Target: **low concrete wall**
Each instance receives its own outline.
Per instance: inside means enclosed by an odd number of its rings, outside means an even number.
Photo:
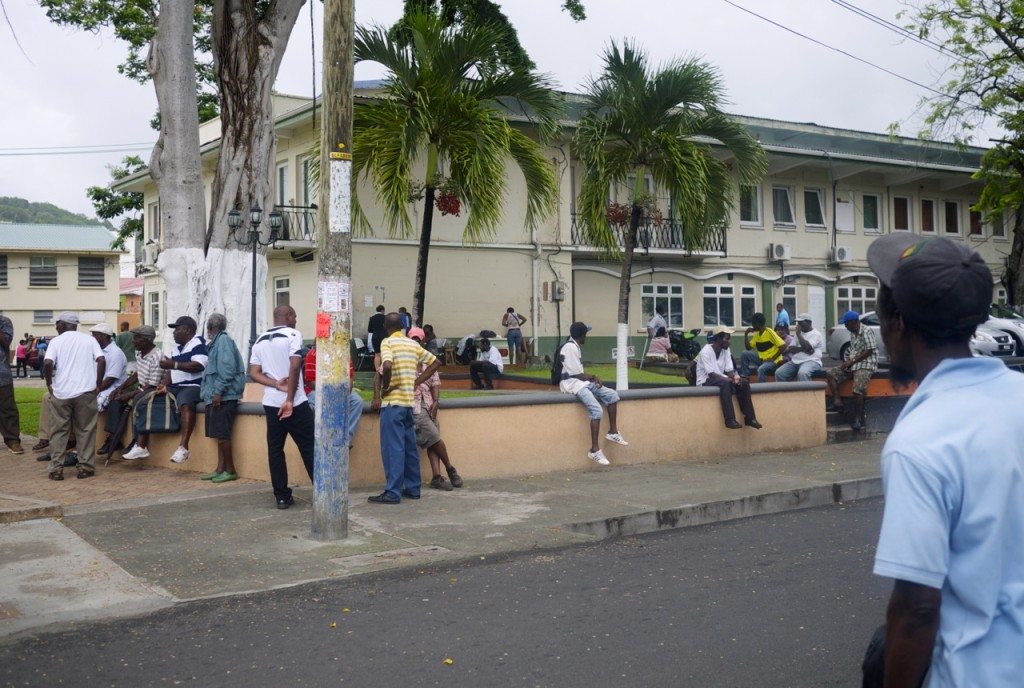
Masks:
[[[720,456],[804,448],[824,444],[826,437],[823,382],[753,385],[753,401],[763,429],[726,430],[715,389],[669,388],[625,391],[619,407],[619,430],[631,444],[626,448],[603,439],[608,419],[603,419],[601,446],[613,464],[623,464],[706,459]],[[466,479],[521,476],[554,471],[595,467],[585,456],[589,445],[589,426],[584,407],[570,396],[555,392],[444,400],[441,404],[440,426],[453,463]],[[234,454],[236,467],[241,477],[269,480],[264,416],[260,405],[243,403],[234,428]],[[363,415],[350,458],[350,485],[355,488],[381,486],[383,475],[379,451],[378,416],[368,412]],[[204,417],[201,412],[191,443],[191,458],[181,465],[168,461],[177,444],[178,434],[152,435],[150,464],[203,473],[213,470],[216,464],[216,443],[204,437]],[[289,439],[286,446],[290,482],[308,486],[309,482],[296,447]],[[430,472],[425,453],[421,452],[424,475],[429,479]]]

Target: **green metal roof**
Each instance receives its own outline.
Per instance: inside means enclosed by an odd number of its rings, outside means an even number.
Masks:
[[[110,246],[114,236],[108,228],[102,225],[69,225],[10,223],[0,222],[0,250],[33,250],[63,252],[74,251],[119,253]]]

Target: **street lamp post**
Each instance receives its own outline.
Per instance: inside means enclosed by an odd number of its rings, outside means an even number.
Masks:
[[[250,209],[250,222],[251,228],[247,231],[240,231],[243,225],[242,216],[238,209],[232,209],[228,214],[227,222],[230,229],[232,237],[240,247],[250,247],[252,259],[252,283],[249,350],[250,356],[257,336],[256,323],[257,299],[257,254],[259,246],[268,246],[277,242],[282,224],[281,214],[275,210],[269,214],[270,233],[266,241],[261,240],[259,228],[263,218],[263,211],[258,202]]]

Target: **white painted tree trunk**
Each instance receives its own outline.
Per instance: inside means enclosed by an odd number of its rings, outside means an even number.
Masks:
[[[628,381],[629,363],[629,357],[626,355],[628,343],[628,324],[624,323],[617,323],[616,346],[618,350],[618,354],[616,360],[616,390],[627,390],[629,387]]]
[[[157,267],[165,281],[167,292],[164,314],[169,322],[181,315],[198,315],[202,301],[202,284],[205,279],[205,262],[202,248],[205,219],[205,200],[202,185],[193,41],[194,0],[178,0],[162,4],[155,35],[151,41],[147,62],[153,80],[161,117],[161,130],[150,160],[149,172],[156,184],[160,199],[161,225],[163,229],[163,250],[158,258]],[[171,339],[164,335],[164,323],[152,323],[165,343]]]
[[[252,283],[252,265],[251,252],[231,246],[227,249],[212,248],[207,252],[206,261],[209,277],[205,285],[206,302],[205,317],[214,312],[223,313],[227,319],[229,336],[235,341],[246,360],[248,360],[250,336],[250,314]],[[258,253],[256,270],[257,280],[257,335],[263,330],[259,315],[267,312],[266,293],[265,287],[268,271],[266,256]]]

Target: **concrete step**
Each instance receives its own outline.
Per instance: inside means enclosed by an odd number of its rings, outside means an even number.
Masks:
[[[869,427],[865,430],[859,431],[855,431],[847,424],[839,426],[830,426],[826,428],[827,436],[827,444],[837,444],[851,442],[858,442],[883,437],[888,434],[880,430],[873,430]]]

